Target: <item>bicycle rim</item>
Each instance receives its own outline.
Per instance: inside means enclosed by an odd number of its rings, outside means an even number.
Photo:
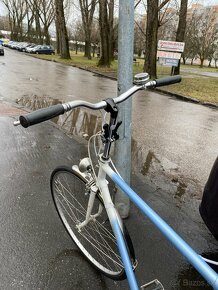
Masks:
[[[102,214],[94,220],[91,221],[79,231],[77,225],[85,220],[87,206],[89,195],[86,191],[86,180],[76,172],[75,172],[69,168],[63,167],[58,167],[53,172],[51,176],[51,191],[54,202],[59,215],[67,231],[71,237],[85,256],[96,268],[109,277],[116,280],[120,280],[126,278],[125,273],[114,235],[104,208]],[[96,197],[92,213],[93,214],[97,213],[100,200]],[[127,247],[129,242],[129,235],[125,227],[125,232],[128,236]],[[130,240],[130,251],[132,254],[132,244]]]

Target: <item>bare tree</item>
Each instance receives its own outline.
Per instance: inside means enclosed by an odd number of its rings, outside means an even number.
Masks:
[[[108,0],[108,13],[109,31],[109,51],[110,59],[113,60],[114,58],[115,38],[115,30],[116,28],[114,26],[114,4],[115,6],[114,0]]]
[[[150,76],[156,78],[156,64],[157,46],[157,42],[158,22],[158,0],[148,0],[147,3],[147,22],[146,37],[145,54],[144,71],[149,72]]]
[[[217,47],[213,44],[216,42],[218,35],[217,25],[216,22],[217,18],[215,9],[212,7],[208,7],[200,11],[194,11],[192,17],[194,19],[193,24],[195,27],[193,30],[195,31],[195,35],[193,38],[194,44],[197,49],[197,53],[200,59],[200,67],[203,67],[204,61],[206,59],[215,52],[216,48]]]
[[[92,31],[91,35],[92,49],[92,55],[94,58],[96,52],[97,54],[98,52],[98,50],[100,42],[99,27],[99,22],[98,20],[94,20],[93,23]]]
[[[196,41],[196,36],[198,32],[197,30],[196,32],[197,25],[195,24],[196,20],[197,19],[190,17],[192,18],[187,19],[187,22],[185,36],[185,48],[183,54],[182,52],[183,63],[185,64],[187,59],[190,58],[191,60],[191,64],[193,64],[194,59],[197,55],[198,53],[198,49]]]
[[[23,36],[23,21],[25,17],[27,12],[26,1],[24,0],[2,0],[3,5],[4,4],[8,11],[9,23],[11,31],[11,38],[15,40],[22,40]]]
[[[77,22],[69,26],[70,33],[71,37],[74,42],[75,43],[73,48],[75,49],[77,55],[78,52],[79,47],[80,49],[80,43],[84,41],[85,37],[83,26],[82,22],[79,19]]]
[[[36,42],[40,43],[41,44],[45,41],[46,44],[50,44],[50,38],[49,29],[51,25],[54,20],[55,15],[54,0],[26,0],[28,4],[28,7],[31,12],[30,13],[34,19],[35,26]]]
[[[31,7],[28,1],[29,0],[24,0],[26,1],[27,11],[26,15],[27,23],[27,28],[26,37],[29,42],[31,42],[33,40],[34,36],[33,37],[34,33],[33,23],[34,21],[34,14],[32,12]]]
[[[184,42],[185,36],[186,26],[187,10],[188,0],[181,0],[181,4],[179,14],[179,22],[177,31],[176,36],[176,41],[180,42]],[[180,72],[180,60],[179,63],[177,67],[175,67],[174,72],[175,75],[178,75]]]
[[[144,45],[146,38],[146,32],[145,34],[146,28],[146,24],[144,20],[144,18],[140,18],[139,16],[135,19],[134,32],[134,52],[137,53],[138,56],[141,57],[142,53],[144,50]]]
[[[70,59],[69,46],[69,42],[68,37],[65,20],[64,9],[63,0],[55,0],[56,21],[56,22],[57,40],[59,45],[61,58],[68,59]]]
[[[0,30],[6,30],[6,31],[10,30],[9,20],[8,16],[1,16],[0,19]]]
[[[101,55],[100,59],[98,63],[99,66],[110,66],[111,62],[110,51],[110,38],[109,36],[110,32],[108,15],[107,0],[99,0],[99,24],[100,28],[101,44]]]
[[[37,7],[39,12],[38,15],[43,25],[43,32],[46,44],[50,44],[50,39],[49,28],[55,17],[55,13],[54,0],[33,0],[38,3],[38,7]]]
[[[152,78],[156,78],[157,76],[156,68],[157,48],[157,36],[159,24],[158,17],[158,15],[159,11],[171,0],[166,0],[162,1],[159,5],[159,0],[147,0],[147,22],[146,35],[145,54],[144,71],[148,72]]]
[[[176,33],[178,21],[178,11],[177,2],[173,3],[174,2],[169,2],[165,5],[164,9],[160,10],[159,12],[158,23],[159,21],[158,27],[158,39],[160,39],[171,40],[176,38]]]
[[[85,55],[83,55],[89,58],[87,59],[91,59],[91,32],[93,20],[93,17],[95,10],[97,2],[97,0],[79,0],[80,7],[82,19],[83,27],[85,35]]]
[[[29,9],[31,10],[31,13],[34,19],[34,24],[33,24],[35,27],[35,43],[43,44],[43,33],[40,21],[40,11],[39,7],[40,3],[41,0],[37,1],[38,0],[27,0]]]

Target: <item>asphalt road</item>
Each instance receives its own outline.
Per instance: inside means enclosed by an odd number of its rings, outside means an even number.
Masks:
[[[78,161],[84,152],[84,140],[67,136],[65,130],[71,135],[77,135],[92,134],[86,122],[96,123],[96,117],[85,112],[78,111],[65,119],[55,121],[64,125],[62,130],[50,122],[32,127],[27,130],[19,127],[14,128],[12,124],[15,116],[21,113],[3,101],[5,99],[28,101],[30,106],[36,107],[68,99],[66,92],[72,90],[71,81],[80,84],[81,88],[73,89],[89,93],[90,100],[94,100],[96,95],[108,95],[111,91],[115,94],[115,82],[97,77],[93,77],[92,74],[57,64],[34,59],[30,57],[7,50],[5,57],[0,59],[1,73],[0,79],[1,99],[0,108],[4,107],[0,120],[0,132],[1,136],[0,147],[1,160],[0,193],[1,200],[0,205],[0,258],[2,262],[0,266],[0,289],[128,289],[126,282],[114,282],[100,275],[88,265],[79,253],[63,228],[54,209],[49,191],[49,176],[54,167],[61,164],[70,165]],[[187,186],[180,181],[173,178],[185,177],[181,173],[184,155],[185,157],[184,165],[193,168],[193,174],[197,181],[203,183],[196,178],[198,170],[203,166],[203,172],[208,172],[217,154],[216,145],[217,131],[217,111],[197,105],[186,103],[153,92],[135,97],[133,119],[136,123],[132,135],[140,138],[133,140],[133,160],[137,160],[141,173],[132,177],[132,184],[136,191],[193,247],[200,253],[204,253],[207,257],[217,259],[217,243],[212,237],[202,222],[197,210],[199,198],[194,191],[186,198]],[[163,282],[165,289],[211,289],[206,283],[170,245],[150,223],[132,205],[130,218],[126,222],[133,240],[139,265],[136,274],[140,285],[155,278]],[[60,79],[68,74],[66,86],[50,75],[57,74]],[[175,186],[170,195],[165,189]],[[97,83],[92,91],[92,80]],[[80,74],[81,82],[74,79]],[[40,99],[42,89],[45,95]],[[186,174],[190,177],[190,168]],[[57,99],[51,98],[54,93]],[[33,81],[33,86],[27,85]],[[139,160],[144,160],[141,166]],[[147,144],[144,137],[146,132]],[[62,98],[58,95],[62,91]],[[57,69],[58,73],[51,72]],[[110,91],[106,91],[107,86]]]
[[[132,145],[133,172],[140,173],[143,179],[156,185],[156,188],[162,188],[178,199],[180,203],[189,202],[195,198],[195,202],[198,203],[213,163],[217,156],[218,132],[218,110],[196,104],[184,102],[168,96],[146,91],[137,94],[133,99],[132,130],[133,141]],[[7,49],[4,57],[0,58],[1,75],[0,80],[0,97],[18,101],[19,104],[24,104],[32,109],[60,102],[78,99],[86,100],[95,102],[116,95],[116,82],[108,79],[96,76],[89,72],[55,63],[32,58],[18,52]],[[101,119],[92,113],[84,111],[73,113],[68,120],[66,129],[75,135],[91,135],[99,126],[94,125]],[[61,124],[66,121],[62,117],[57,121]],[[88,126],[91,119],[93,120],[92,126]]]
[[[0,289],[8,290],[13,289],[40,289],[57,290],[62,289],[83,290],[87,289],[94,290],[116,289],[121,290],[128,289],[126,281],[116,282],[106,278],[94,270],[85,260],[66,233],[55,210],[52,200],[49,187],[49,180],[52,170],[59,165],[71,165],[78,162],[83,155],[86,148],[85,144],[69,137],[53,123],[48,122],[26,129],[12,125],[15,118],[9,116],[20,114],[21,110],[6,108],[11,106],[0,102],[0,106],[4,105],[5,109],[0,118],[0,132],[1,138],[0,147],[1,169],[0,182],[0,261]],[[141,285],[156,278],[162,282],[166,289],[203,289],[191,287],[197,283],[207,289],[211,289],[203,279],[154,227],[148,220],[144,218],[137,208],[132,205],[130,218],[125,221],[133,241],[137,259],[139,263],[136,272],[137,282]],[[169,195],[143,182],[138,176],[132,175],[132,185],[136,192],[166,221],[198,252],[209,258],[217,260],[217,243],[211,236],[198,215],[188,207],[182,208],[178,207]]]

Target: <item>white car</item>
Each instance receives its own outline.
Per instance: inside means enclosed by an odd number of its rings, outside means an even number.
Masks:
[[[30,53],[36,48],[41,45],[33,45],[31,46],[26,48],[26,52]]]

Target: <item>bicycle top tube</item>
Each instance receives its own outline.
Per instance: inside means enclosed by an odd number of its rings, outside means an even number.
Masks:
[[[58,116],[66,112],[78,107],[84,107],[95,110],[105,109],[108,103],[104,100],[97,103],[92,103],[80,100],[76,100],[78,101],[73,101],[62,104],[58,104],[50,107],[37,110],[28,114],[24,116],[19,116],[19,121],[15,121],[14,126],[21,125],[26,128],[33,125],[43,122]],[[124,93],[117,97],[112,98],[115,104],[119,104],[126,100],[136,92],[140,90],[143,90],[147,88],[153,88],[172,84],[177,83],[181,81],[181,76],[177,75],[178,76],[171,76],[159,79],[153,80],[149,80],[148,73],[140,73],[135,76],[135,85],[128,90]]]

